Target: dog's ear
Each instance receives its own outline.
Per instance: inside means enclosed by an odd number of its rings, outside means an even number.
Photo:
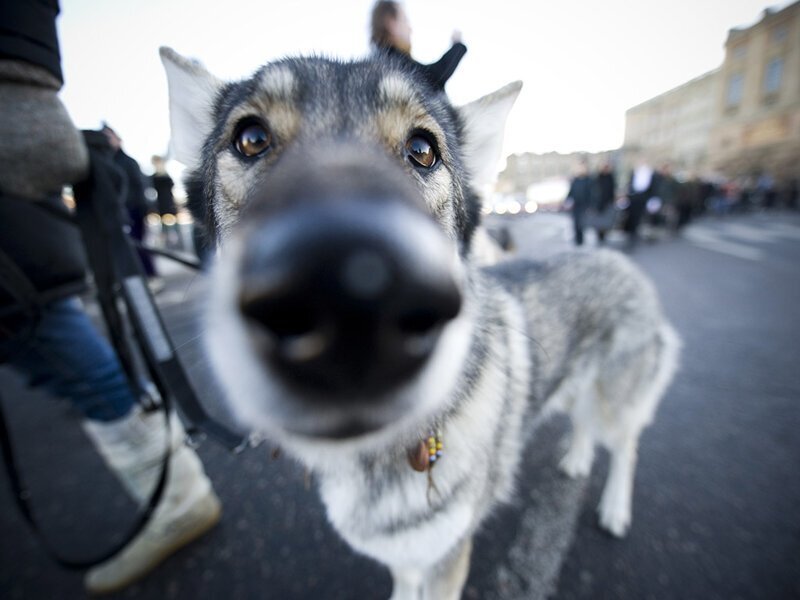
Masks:
[[[517,81],[458,109],[464,123],[465,141],[465,153],[466,167],[472,178],[471,182],[477,191],[482,191],[493,183],[497,175],[497,164],[501,153],[506,119],[522,87],[522,81]]]
[[[160,47],[160,56],[166,72],[168,82],[172,153],[175,159],[190,167],[196,166],[200,159],[202,146],[213,125],[212,115],[213,103],[223,83],[205,70],[198,62],[187,59],[169,47]]]

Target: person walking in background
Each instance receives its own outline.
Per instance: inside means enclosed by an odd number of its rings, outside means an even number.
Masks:
[[[413,61],[411,57],[411,36],[412,30],[407,16],[401,4],[392,0],[380,0],[374,5],[371,15],[370,39],[371,43],[377,50],[405,57]],[[418,65],[424,70],[432,84],[437,88],[443,90],[446,83],[454,72],[467,50],[466,46],[461,42],[461,37],[459,31],[454,31],[452,38],[452,46],[437,62],[427,65],[423,65],[414,61]]]
[[[143,177],[139,165],[134,159],[125,153],[122,147],[122,139],[108,124],[104,123],[102,129],[113,151],[113,161],[123,174],[126,185],[125,202],[130,228],[130,236],[139,243],[144,243],[147,236],[146,218],[148,211],[147,199],[144,192]],[[138,253],[152,292],[157,293],[163,289],[165,283],[157,275],[153,259],[147,251],[138,247]]]
[[[162,156],[154,155],[151,159],[154,172],[150,179],[152,187],[155,191],[157,209],[161,219],[163,241],[165,246],[174,248],[180,245],[177,227],[177,209],[173,193],[174,182],[166,170],[166,161]]]
[[[764,208],[771,209],[775,207],[777,194],[775,188],[775,183],[774,179],[769,172],[763,171],[758,178],[756,185],[756,189],[760,204]]]
[[[629,207],[627,220],[625,224],[625,230],[628,236],[628,248],[633,249],[639,242],[639,230],[648,200],[654,196],[654,192],[657,186],[657,175],[646,159],[640,158],[632,173],[628,188]]]
[[[584,239],[584,231],[586,215],[588,210],[591,205],[593,197],[593,184],[586,161],[581,161],[578,167],[576,176],[572,179],[568,195],[568,200],[571,204],[571,210],[574,228],[574,239],[577,246],[583,245]]]
[[[604,243],[607,232],[613,228],[616,215],[615,199],[616,185],[616,181],[612,167],[609,162],[604,162],[601,167],[595,178],[593,190],[593,225],[596,230],[599,243]]]
[[[55,396],[68,399],[83,418],[83,427],[96,449],[133,499],[141,506],[146,505],[161,474],[165,449],[170,448],[166,480],[161,500],[145,526],[118,554],[87,571],[84,581],[87,590],[96,593],[115,591],[147,573],[166,557],[204,533],[220,519],[220,503],[196,453],[184,443],[182,429],[173,413],[172,439],[167,440],[164,411],[143,411],[108,341],[98,332],[83,308],[78,294],[86,287],[85,258],[79,233],[69,222],[70,215],[61,198],[62,185],[84,181],[89,172],[89,152],[57,94],[63,83],[55,21],[60,9],[56,0],[35,2],[0,2],[0,248],[0,361],[24,376],[30,384],[44,387]],[[116,169],[109,160],[92,168]],[[46,431],[39,432],[46,444]]]
[[[693,215],[697,213],[698,207],[703,203],[703,183],[695,172],[692,172],[688,180],[681,185],[678,192],[676,200],[677,219],[675,225],[675,229],[676,233],[682,231],[684,227],[689,224]]]
[[[787,181],[784,193],[785,199],[785,204],[788,209],[797,210],[798,206],[798,199],[800,196],[800,182],[796,176]]]
[[[661,206],[657,220],[656,224],[674,228],[678,220],[677,213],[678,212],[677,205],[680,188],[680,183],[672,174],[671,165],[668,163],[664,163],[658,173],[654,192],[654,196],[659,198],[661,202]]]

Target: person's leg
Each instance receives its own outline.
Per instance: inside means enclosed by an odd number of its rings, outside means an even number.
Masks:
[[[146,216],[136,209],[129,209],[130,231],[131,238],[143,244],[147,234],[146,222],[145,221]],[[150,278],[157,276],[154,264],[150,253],[138,247],[137,252],[147,277]]]
[[[630,203],[628,220],[626,229],[629,237],[628,242],[629,246],[632,247],[636,245],[638,241],[639,229],[644,210],[645,200],[643,196],[639,194],[633,194],[630,198]]]
[[[42,386],[55,395],[69,399],[84,416],[84,429],[100,454],[131,496],[142,506],[149,500],[162,469],[165,452],[170,451],[167,481],[161,501],[144,529],[117,555],[87,572],[85,582],[86,588],[95,593],[117,590],[146,574],[166,557],[204,533],[220,519],[221,506],[199,459],[193,450],[184,443],[185,434],[176,416],[171,414],[171,435],[169,441],[163,411],[146,412],[137,405],[125,375],[111,347],[94,327],[76,297],[49,305],[32,336],[0,343],[12,367],[26,375],[31,384]]]
[[[44,387],[55,396],[67,399],[81,412],[86,419],[105,422],[116,420],[128,414],[135,403],[135,398],[125,375],[110,345],[97,331],[82,308],[77,297],[51,303],[45,310],[41,320],[30,339],[20,341],[17,350],[10,358],[11,366],[26,376],[30,385]]]
[[[584,210],[574,205],[573,210],[574,238],[576,246],[580,246],[583,244],[584,234],[583,230]]]

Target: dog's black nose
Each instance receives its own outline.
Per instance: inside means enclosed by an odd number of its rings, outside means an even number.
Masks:
[[[429,216],[400,202],[347,201],[310,204],[281,212],[247,235],[241,271],[240,310],[255,328],[254,336],[259,348],[279,375],[291,384],[329,396],[346,398],[385,391],[414,375],[434,349],[443,325],[459,313],[462,298],[453,276],[455,251]]]

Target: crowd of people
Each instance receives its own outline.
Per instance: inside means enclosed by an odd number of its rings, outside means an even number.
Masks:
[[[685,176],[674,174],[670,164],[666,163],[657,168],[652,167],[646,159],[639,159],[626,182],[619,182],[610,163],[604,162],[595,173],[590,173],[588,161],[581,161],[571,182],[565,205],[572,215],[575,245],[583,246],[586,229],[595,229],[599,243],[603,244],[612,228],[626,233],[628,247],[635,247],[640,240],[643,226],[678,233],[696,217],[703,214],[722,215],[759,209],[787,208],[796,210],[799,206],[798,200],[800,181],[797,177],[777,182],[766,172],[757,175],[731,178],[712,177],[704,178],[693,172]]]

